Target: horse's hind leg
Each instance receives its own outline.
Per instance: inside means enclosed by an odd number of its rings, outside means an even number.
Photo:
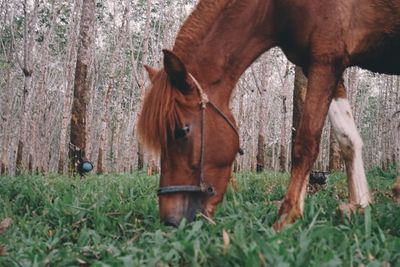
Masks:
[[[345,162],[348,182],[349,196],[349,203],[340,205],[341,211],[346,214],[349,214],[357,209],[366,207],[371,201],[363,164],[362,155],[362,141],[356,127],[349,102],[346,96],[346,91],[342,80],[338,85],[335,96],[330,106],[328,114],[340,146]]]

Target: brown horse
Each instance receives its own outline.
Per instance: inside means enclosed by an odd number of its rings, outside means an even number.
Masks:
[[[278,229],[302,216],[309,173],[318,153],[321,134],[325,119],[328,113],[344,153],[348,177],[349,193],[349,203],[342,205],[342,210],[351,212],[357,208],[366,206],[371,202],[361,155],[362,141],[356,129],[342,80],[343,71],[350,66],[358,66],[377,72],[400,75],[400,0],[201,0],[180,30],[172,51],[164,50],[164,68],[158,71],[146,66],[153,86],[145,99],[138,125],[138,130],[144,144],[153,151],[160,152],[161,160],[161,176],[159,193],[160,218],[168,224],[177,225],[183,217],[192,221],[197,211],[211,217],[216,206],[222,200],[231,176],[232,163],[239,148],[239,139],[229,104],[233,88],[241,75],[258,56],[273,47],[279,46],[291,62],[302,67],[309,81],[303,114],[293,149],[291,177],[288,190],[279,212],[279,217],[274,226]]]

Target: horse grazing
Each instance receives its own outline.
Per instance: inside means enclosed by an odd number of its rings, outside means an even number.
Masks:
[[[367,206],[371,200],[365,175],[361,153],[362,141],[356,128],[342,79],[343,71],[350,66],[358,66],[377,72],[400,75],[400,1],[390,0],[201,0],[179,31],[172,51],[164,50],[163,69],[157,70],[146,66],[152,85],[145,99],[138,123],[138,131],[144,146],[159,153],[161,158],[161,175],[158,193],[161,220],[170,225],[177,225],[184,216],[191,222],[198,211],[207,216],[212,216],[216,206],[222,200],[231,176],[232,164],[239,149],[239,138],[229,104],[233,89],[240,76],[259,55],[273,47],[279,46],[290,61],[301,67],[308,78],[308,85],[303,114],[297,133],[292,154],[292,166],[289,186],[274,226],[278,230],[302,216],[309,174],[318,153],[321,134],[325,119],[328,113],[344,155],[348,178],[349,202],[340,206],[342,210],[350,212]]]

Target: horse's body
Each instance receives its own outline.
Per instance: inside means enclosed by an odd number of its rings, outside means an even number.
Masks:
[[[345,158],[349,185],[349,203],[342,206],[343,210],[351,211],[358,207],[366,207],[370,201],[368,186],[365,177],[361,153],[362,142],[356,129],[342,80],[343,71],[350,66],[358,66],[381,73],[400,74],[400,0],[202,0],[180,30],[172,52],[165,50],[164,69],[157,71],[148,68],[153,85],[145,101],[139,123],[139,130],[146,145],[161,152],[161,187],[197,185],[202,174],[206,184],[214,188],[217,194],[211,197],[197,191],[193,193],[186,190],[160,195],[160,213],[163,220],[175,225],[184,217],[192,220],[195,212],[200,211],[211,216],[216,205],[221,201],[231,174],[231,167],[239,144],[238,137],[227,123],[210,108],[202,116],[198,105],[199,97],[197,90],[204,91],[213,104],[219,108],[229,121],[234,121],[229,106],[229,102],[232,91],[239,77],[258,56],[272,47],[279,46],[293,63],[302,67],[309,80],[303,115],[297,133],[292,156],[292,168],[289,188],[279,213],[280,218],[274,226],[278,229],[302,215],[308,177],[312,166],[317,156],[323,124],[328,113],[334,127]]]
[[[279,21],[284,25],[278,39],[278,44],[293,63],[307,69],[314,59],[320,58],[323,54],[331,59],[338,58],[345,67],[358,66],[376,72],[391,74],[400,74],[400,54],[399,50],[400,38],[400,1],[372,0],[359,1],[353,0],[340,0],[338,1],[285,1],[276,1],[284,11],[280,14],[285,18]],[[293,5],[291,8],[284,5]]]

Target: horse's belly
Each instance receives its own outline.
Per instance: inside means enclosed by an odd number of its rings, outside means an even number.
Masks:
[[[368,47],[361,52],[351,55],[350,62],[351,65],[355,65],[368,70],[375,72],[389,74],[400,74],[400,36],[397,37],[382,39],[373,43]]]

